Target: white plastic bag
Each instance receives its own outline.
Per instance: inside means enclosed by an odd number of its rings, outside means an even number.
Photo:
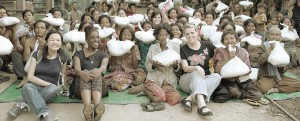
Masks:
[[[112,5],[113,2],[116,2],[116,0],[106,0],[106,3],[110,5]]]
[[[174,5],[181,4],[182,2],[182,0],[173,0]]]
[[[130,23],[130,18],[128,17],[122,17],[116,16],[115,18],[114,16],[114,21],[117,25],[122,26],[128,26]]]
[[[10,40],[0,35],[0,44],[1,42],[0,47],[0,55],[7,55],[11,53],[13,49],[13,45]]]
[[[258,77],[258,73],[259,69],[257,68],[251,68],[251,73],[246,75],[243,75],[239,77],[240,82],[244,82],[250,79],[253,81],[257,81]]]
[[[249,73],[250,71],[249,67],[238,57],[236,56],[230,60],[221,68],[221,72],[220,73],[222,77],[223,78],[227,78],[238,77]]]
[[[178,60],[180,60],[180,56],[172,47],[170,43],[167,44],[168,48],[168,49],[158,54],[153,56],[152,60],[155,61],[156,61],[162,64],[163,66],[168,67],[173,63]]]
[[[141,0],[126,0],[127,3],[136,3],[136,4],[141,2],[139,1]]]
[[[216,32],[217,28],[216,26],[210,25],[205,25],[207,26],[202,26],[201,31],[202,34],[203,32],[203,38],[204,40],[208,40],[210,35],[212,34],[210,33]]]
[[[236,27],[235,32],[240,33],[245,33],[245,31],[243,27],[239,25],[235,25],[235,29]]]
[[[249,19],[253,19],[252,18],[246,15],[239,15],[234,17],[235,18],[241,18],[243,22]]]
[[[218,45],[223,45],[221,42],[221,37],[223,33],[224,32],[215,31],[217,32],[212,32],[210,36],[209,35],[209,39],[216,47],[216,45],[220,46]]]
[[[257,47],[261,45],[262,44],[262,40],[256,37],[255,36],[253,31],[251,34],[251,35],[246,37],[241,40],[242,42],[246,42],[250,45],[253,46],[257,46]]]
[[[221,13],[220,11],[219,17],[213,21],[212,25],[218,26],[220,22],[220,18],[224,15],[224,11],[222,11]]]
[[[144,19],[144,15],[140,14],[135,14],[127,17],[130,19],[130,23],[135,24],[136,24],[143,21]]]
[[[121,41],[117,40],[114,38],[112,39],[111,40],[107,42],[107,46],[108,50],[110,53],[110,55],[115,56],[121,56],[130,51],[130,50],[134,44],[135,43],[129,40]]]
[[[30,64],[32,56],[35,51],[37,51],[39,45],[38,41],[40,40],[36,40],[34,47],[34,49],[31,53],[29,58],[25,65],[24,70],[25,72],[29,72],[28,71]]]
[[[286,51],[284,49],[278,41],[275,42],[275,46],[274,48],[271,52],[268,58],[268,62],[272,64],[274,66],[278,67],[286,65],[288,65],[290,61],[290,58]]]
[[[9,26],[12,25],[17,24],[21,21],[17,18],[15,17],[2,17],[0,20],[0,26]]]
[[[171,39],[167,38],[167,42],[171,42],[179,44],[179,45],[183,43],[182,40],[181,40],[177,38],[175,38]]]
[[[253,2],[249,2],[248,0],[244,1],[240,1],[239,4],[245,8],[249,6],[253,5]]]
[[[229,7],[225,4],[221,2],[217,2],[218,4],[215,10],[217,14],[218,13],[220,12],[223,11],[227,12],[229,9]]]
[[[98,2],[97,3],[102,1],[100,0],[94,0],[94,2]]]
[[[188,6],[186,11],[184,11],[184,14],[189,15],[187,16],[192,17],[195,10],[193,8],[189,7]]]
[[[284,24],[280,23],[283,27],[284,25],[284,27],[281,31],[281,35],[283,40],[294,41],[298,38],[299,38],[299,37],[296,30],[294,28],[293,31],[288,30],[288,26]]]
[[[165,2],[161,2],[158,6],[158,7],[162,13],[165,13],[174,7],[174,5],[172,1],[173,0],[166,0]]]
[[[153,34],[153,30],[148,30],[147,32],[145,31],[139,31],[135,32],[135,37],[139,40],[145,43],[147,43],[151,42],[155,40],[155,36]]]
[[[53,18],[53,16],[50,12],[48,15],[47,13],[47,17],[41,19],[41,20],[46,22],[54,26],[63,26],[65,21],[64,20],[63,18]]]
[[[115,33],[115,29],[111,28],[104,28],[100,30],[98,30],[101,40],[102,39],[103,39],[107,37],[108,37],[114,33]]]
[[[202,21],[198,18],[189,17],[189,22],[190,24],[194,24],[195,26],[199,26],[200,24],[205,25],[207,24],[203,21]]]
[[[80,43],[84,44],[86,43],[85,32],[81,32],[76,29],[71,31],[70,31],[64,34],[63,36],[64,40],[62,41],[67,42]]]

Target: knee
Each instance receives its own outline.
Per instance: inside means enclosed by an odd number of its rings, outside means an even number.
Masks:
[[[54,85],[55,84],[51,84],[46,87],[47,89],[47,93],[50,94],[56,94],[56,93],[58,90],[58,86]]]
[[[27,92],[31,92],[35,90],[36,90],[36,88],[34,84],[30,83],[27,83],[23,86],[22,91],[23,93]]]

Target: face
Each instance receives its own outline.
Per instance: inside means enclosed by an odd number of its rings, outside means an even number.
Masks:
[[[148,18],[151,18],[151,14],[153,13],[153,10],[149,10],[147,14]]]
[[[285,24],[289,26],[293,26],[292,25],[291,21],[287,18],[285,18],[283,22],[283,24]]]
[[[261,14],[265,12],[265,9],[262,7],[260,7],[256,10],[259,11],[257,12]]]
[[[85,20],[83,21],[92,22],[92,20],[90,16],[85,16],[84,19]]]
[[[278,12],[277,19],[279,21],[283,18],[283,14],[279,13]]]
[[[273,25],[277,25],[277,18],[273,18],[272,20],[271,18],[271,24]]]
[[[162,18],[161,18],[160,14],[156,15],[152,20],[152,22],[156,25],[160,23],[161,23]]]
[[[175,39],[176,38],[180,38],[181,34],[181,32],[178,26],[172,26],[171,29],[172,33]]]
[[[53,17],[56,18],[62,18],[62,13],[60,11],[56,11],[53,13]]]
[[[94,21],[98,21],[100,15],[99,11],[96,11],[93,13],[93,17]]]
[[[178,21],[182,22],[183,23],[187,23],[188,21],[185,17],[181,17]]]
[[[48,50],[56,51],[60,49],[61,45],[62,42],[61,37],[59,34],[55,33],[53,34],[51,34],[48,39],[46,43],[48,47]]]
[[[242,10],[241,9],[240,5],[235,5],[234,8],[234,13],[238,13]]]
[[[104,17],[105,18],[102,18],[100,25],[101,27],[105,27],[109,28],[110,27],[110,23],[108,18]]]
[[[213,15],[209,14],[207,14],[205,18],[205,22],[209,25],[211,25],[213,21]]]
[[[130,30],[126,29],[122,32],[122,39],[125,40],[132,40],[132,38],[133,38],[131,33]]]
[[[230,43],[233,48],[235,46],[237,41],[234,35],[232,34],[226,34],[224,37],[224,43],[223,43],[228,49],[229,45]]]
[[[46,29],[45,23],[41,22],[40,22],[38,23],[37,23],[34,29],[35,35],[37,37],[44,37],[46,33],[47,30]]]
[[[204,8],[200,8],[198,9],[203,15],[204,12]]]
[[[7,16],[6,10],[4,9],[0,9],[0,18],[5,17],[3,16]]]
[[[97,49],[99,45],[100,37],[98,32],[96,31],[92,31],[89,35],[87,39],[87,40],[88,47],[90,47],[94,49]]]
[[[177,14],[176,10],[171,10],[169,14],[170,19],[175,19],[177,16]]]
[[[249,23],[246,27],[246,32],[249,34],[254,31],[255,31],[256,28],[254,24],[253,23]]]
[[[122,3],[120,3],[119,6],[120,9],[124,9],[125,7],[126,6]]]
[[[232,30],[233,32],[234,28],[229,24],[227,24],[224,28],[223,32],[224,31],[227,31]]]
[[[129,6],[131,7],[129,8],[131,12],[135,13],[136,11],[136,7],[132,5],[133,6]]]
[[[28,12],[24,14],[24,20],[26,23],[30,23],[33,22],[34,18],[34,16],[30,13],[32,12]]]
[[[102,11],[104,12],[108,12],[108,6],[106,4],[102,4]]]
[[[167,38],[171,37],[170,36],[168,32],[166,31],[168,30],[163,29],[162,28],[157,36],[158,41],[159,40],[161,44],[165,44],[167,43],[166,39],[167,41]]]
[[[243,26],[243,22],[241,18],[236,18],[234,21],[235,24],[238,25]]]
[[[125,11],[121,10],[118,11],[118,16],[122,17],[126,17],[126,15]]]
[[[84,32],[85,27],[91,25],[87,23],[86,24],[85,23],[80,31],[83,32]]]
[[[184,31],[184,36],[187,40],[187,43],[193,43],[197,41],[198,41],[198,36],[196,31],[195,28],[186,28]]]
[[[145,24],[143,27],[144,32],[145,31],[149,31],[148,30],[152,29],[152,26],[149,24]]]
[[[73,10],[77,10],[78,8],[78,4],[76,3],[72,3],[72,6]]]
[[[194,18],[196,18],[201,19],[202,17],[200,12],[196,12],[194,16]]]
[[[269,41],[281,41],[281,35],[280,31],[272,31],[274,32],[270,32],[267,36]]]

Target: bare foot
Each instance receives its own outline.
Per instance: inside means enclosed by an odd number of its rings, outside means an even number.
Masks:
[[[16,89],[19,89],[23,87],[23,85],[27,83],[28,81],[26,77],[24,77],[22,81],[16,86]]]

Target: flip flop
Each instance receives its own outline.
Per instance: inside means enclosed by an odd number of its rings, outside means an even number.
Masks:
[[[192,102],[191,101],[186,99],[187,98],[185,98],[181,100],[181,103],[184,109],[189,112],[192,112]],[[189,102],[191,105],[186,104]]]
[[[270,101],[264,98],[262,98],[258,101],[257,102],[263,105],[267,105],[271,102]]]
[[[260,106],[262,104],[258,103],[258,101],[255,101],[250,99],[243,99],[243,101],[251,105],[256,106]]]
[[[142,110],[147,112],[160,111],[165,109],[165,107],[164,103],[157,103],[153,104],[151,103],[147,105],[143,107],[142,106]],[[155,105],[156,104],[158,105]]]
[[[200,108],[198,108],[197,112],[199,115],[206,116],[212,116],[214,114],[210,111],[204,112],[202,111],[206,108],[209,109],[205,106],[204,106]]]
[[[96,105],[94,111],[95,109],[94,114],[94,120],[96,121],[100,121],[101,118],[105,111],[105,108],[102,102],[100,102],[100,103]]]
[[[2,83],[10,80],[10,77],[8,76],[3,77],[5,76],[1,77],[0,78],[0,83]]]

